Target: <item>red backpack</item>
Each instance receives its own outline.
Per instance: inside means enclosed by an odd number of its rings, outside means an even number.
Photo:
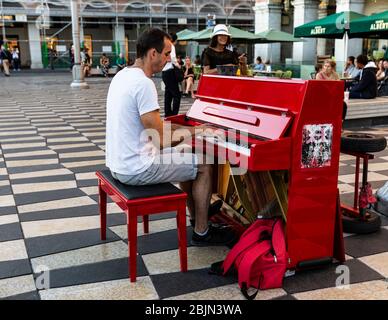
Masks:
[[[260,219],[255,222],[243,233],[238,242],[227,255],[222,265],[223,274],[226,274],[233,264],[238,272],[238,280],[240,288],[244,296],[248,299],[254,299],[260,289],[278,288],[282,287],[283,278],[285,274],[288,261],[288,254],[286,250],[286,245],[283,224],[281,219]],[[255,294],[249,295],[248,289],[252,287],[258,289]]]

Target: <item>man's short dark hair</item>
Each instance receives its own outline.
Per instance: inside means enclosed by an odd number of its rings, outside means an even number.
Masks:
[[[368,60],[368,59],[366,55],[361,55],[357,56],[357,63],[359,63],[365,66],[366,64],[367,66]]]
[[[177,39],[178,38],[176,34],[174,33],[170,33],[170,37],[172,42],[175,42]]]
[[[144,58],[150,49],[156,49],[157,52],[160,53],[164,50],[164,39],[166,38],[171,40],[170,36],[162,30],[157,28],[152,28],[143,32],[139,37],[136,44],[137,58]]]
[[[355,57],[353,56],[349,56],[348,59],[349,60],[352,62],[353,65],[355,61]]]

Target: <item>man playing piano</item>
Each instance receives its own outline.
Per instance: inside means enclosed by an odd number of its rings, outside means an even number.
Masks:
[[[171,46],[171,40],[168,34],[157,28],[153,28],[144,32],[137,41],[137,59],[133,66],[121,70],[113,79],[110,85],[107,100],[106,145],[106,164],[111,171],[114,178],[125,184],[134,185],[156,184],[166,182],[179,182],[181,187],[188,195],[188,206],[194,230],[192,240],[192,245],[200,246],[217,245],[225,245],[234,241],[234,235],[226,229],[216,228],[208,223],[208,216],[220,209],[219,203],[209,207],[212,189],[212,164],[200,164],[197,157],[194,153],[187,153],[183,156],[174,146],[182,140],[171,142],[170,136],[167,137],[159,111],[157,91],[155,85],[151,79],[152,75],[161,71],[170,58]],[[193,128],[188,128],[188,134],[194,134]],[[156,135],[157,139],[151,138]]]

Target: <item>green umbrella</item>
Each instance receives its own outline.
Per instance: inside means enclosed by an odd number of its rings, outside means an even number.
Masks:
[[[388,39],[388,10],[383,12],[369,16],[358,19],[350,22],[350,37],[371,38]]]
[[[349,28],[349,24],[354,20],[359,19],[366,16],[352,11],[343,11],[345,12],[336,13],[328,16],[324,18],[313,21],[297,27],[294,30],[294,36],[297,37],[327,38],[333,38],[342,39]]]
[[[253,33],[237,28],[232,26],[228,26],[228,30],[231,35],[232,40],[253,40],[255,37]],[[182,37],[180,40],[204,41],[209,41],[211,38],[213,32],[213,28],[208,28],[193,34],[186,36]]]
[[[273,29],[268,29],[268,30],[255,34],[254,37],[256,43],[267,43],[288,42],[299,42],[303,41],[302,39],[294,37],[293,35],[282,31],[280,31]]]
[[[178,41],[182,40],[179,38],[183,37],[188,36],[197,32],[188,29],[184,29],[184,30],[177,32],[176,34],[178,38]]]
[[[197,41],[197,38],[204,34],[211,34],[212,32],[212,28],[208,28],[200,31],[178,37],[178,40],[181,41]],[[209,38],[205,38],[208,40],[209,40]]]

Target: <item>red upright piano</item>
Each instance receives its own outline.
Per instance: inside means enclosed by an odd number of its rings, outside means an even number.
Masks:
[[[287,247],[290,258],[288,270],[295,270],[330,262],[335,258],[340,261],[344,261],[342,230],[338,204],[338,193],[337,182],[338,178],[343,99],[344,93],[343,83],[339,81],[289,80],[266,78],[233,77],[209,75],[203,75],[198,85],[197,98],[188,112],[184,115],[169,117],[168,120],[174,123],[189,126],[195,126],[206,123],[225,132],[226,140],[206,140],[214,146],[207,152],[216,152],[217,157],[224,157],[229,161],[252,171],[269,171],[284,170],[288,171],[286,226],[286,235]]]

